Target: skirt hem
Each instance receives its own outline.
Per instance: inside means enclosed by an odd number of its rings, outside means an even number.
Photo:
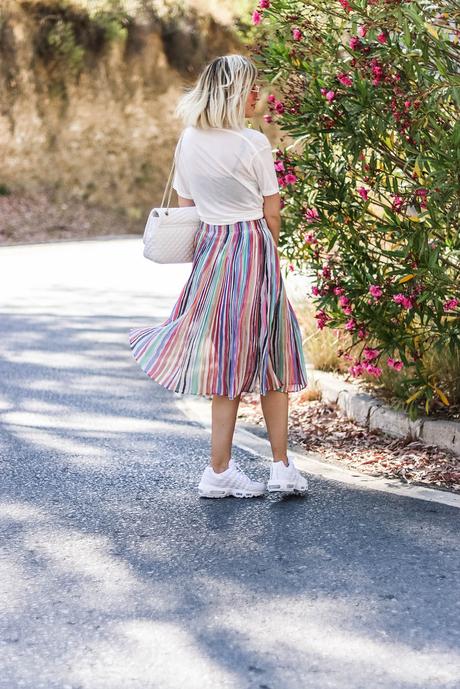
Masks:
[[[148,378],[169,391],[182,395],[201,396],[210,398],[214,395],[227,396],[231,401],[243,393],[255,393],[263,395],[271,391],[278,391],[287,393],[298,392],[308,387],[308,382],[288,385],[284,385],[278,388],[268,388],[263,392],[261,391],[260,384],[249,389],[242,389],[231,397],[227,394],[216,391],[197,391],[183,390],[175,386],[169,386],[151,377],[144,371]]]

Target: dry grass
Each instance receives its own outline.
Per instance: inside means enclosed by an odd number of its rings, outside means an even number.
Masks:
[[[313,381],[313,383],[310,382],[308,388],[297,393],[296,399],[300,402],[305,403],[309,402],[318,401],[322,399],[322,395],[320,390],[317,386],[317,381]]]
[[[327,371],[337,371],[344,372],[346,369],[345,362],[338,356],[337,352],[341,345],[343,348],[343,339],[339,339],[339,332],[326,328],[322,330],[318,330],[314,316],[316,310],[313,305],[305,300],[301,303],[297,304],[295,308],[296,313],[302,333],[304,349],[308,362],[312,364],[316,369]]]

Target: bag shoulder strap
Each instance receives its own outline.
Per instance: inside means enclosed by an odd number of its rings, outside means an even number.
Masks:
[[[160,208],[163,208],[166,200],[166,215],[170,206],[172,193],[172,185],[175,167],[176,165],[176,155],[179,159],[179,153],[184,133],[183,131],[178,142],[177,151],[173,157],[171,168],[166,185],[163,195]],[[169,193],[167,192],[169,187]]]

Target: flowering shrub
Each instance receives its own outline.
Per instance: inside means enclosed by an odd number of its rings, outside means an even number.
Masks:
[[[460,5],[456,0],[443,3],[403,0],[295,0],[260,0],[251,20],[257,25],[257,42],[253,47],[253,58],[272,85],[273,92],[268,96],[266,122],[276,122],[292,143],[277,150],[276,165],[283,198],[283,224],[279,241],[292,266],[313,276],[312,296],[317,306],[317,328],[341,329],[345,345],[343,353],[352,375],[380,378],[384,369],[401,376],[401,393],[413,412],[423,401],[427,413],[434,404],[448,405],[449,380],[442,380],[425,364],[434,351],[457,357],[460,350],[460,248],[459,225],[460,193]]]

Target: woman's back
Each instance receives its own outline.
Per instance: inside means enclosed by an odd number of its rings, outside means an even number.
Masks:
[[[179,195],[194,201],[201,220],[211,224],[228,224],[243,220],[251,220],[263,217],[263,196],[279,193],[279,187],[269,140],[263,133],[250,128],[238,129],[226,129],[216,128],[206,129],[190,126],[184,129],[182,140],[176,147],[176,168],[173,185]]]
[[[231,444],[240,394],[258,391],[274,455],[267,490],[304,493],[308,484],[287,456],[288,393],[299,391],[308,385],[300,327],[284,286],[277,248],[281,222],[279,186],[269,140],[263,133],[245,126],[245,118],[253,116],[259,92],[256,66],[246,56],[230,54],[213,59],[205,68],[194,86],[183,95],[175,112],[184,124],[183,138],[176,147],[176,173],[172,183],[179,195],[179,205],[195,204],[200,220],[193,236],[193,260],[191,272],[168,318],[161,324],[133,328],[130,332],[130,343],[134,356],[148,376],[166,388],[179,393],[212,396],[211,465],[204,470],[197,490],[202,497],[220,498],[230,495],[243,498],[264,495],[265,483],[252,480],[231,462]]]

